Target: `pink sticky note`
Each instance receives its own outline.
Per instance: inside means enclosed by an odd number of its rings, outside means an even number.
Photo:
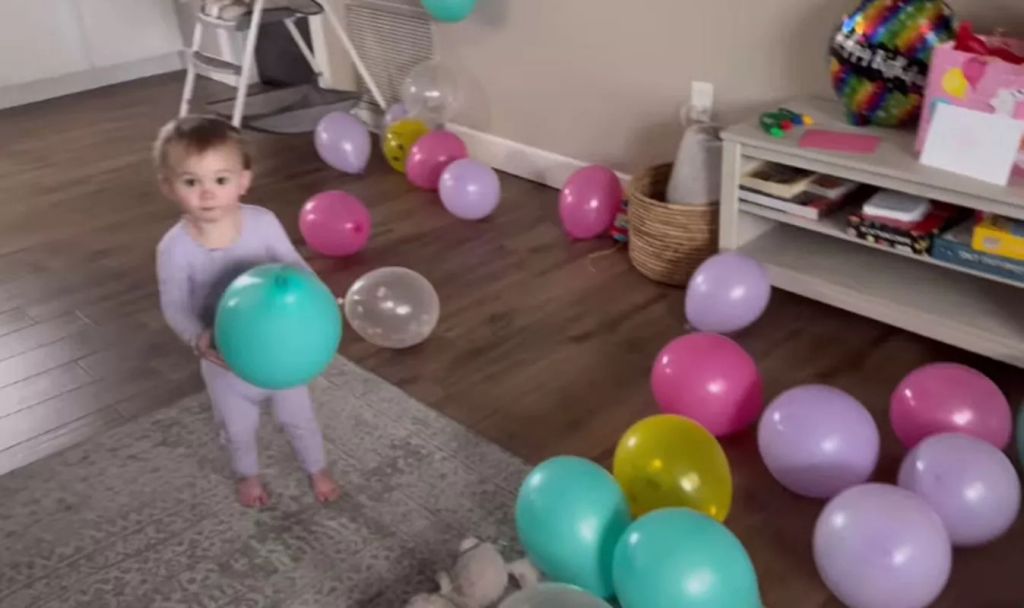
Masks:
[[[800,147],[855,154],[868,155],[875,153],[881,141],[878,136],[846,132],[833,131],[818,129],[810,129],[805,132],[798,143]]]

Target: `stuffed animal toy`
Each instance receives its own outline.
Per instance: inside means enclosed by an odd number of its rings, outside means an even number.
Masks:
[[[466,538],[459,546],[460,553],[451,571],[439,573],[437,579],[440,588],[438,592],[417,595],[406,604],[406,608],[489,608],[505,595],[511,577],[521,589],[535,586],[539,581],[539,573],[528,560],[522,559],[507,564],[495,545],[483,542],[475,538]]]

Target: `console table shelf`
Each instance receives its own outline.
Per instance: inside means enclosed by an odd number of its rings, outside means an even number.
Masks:
[[[772,138],[753,120],[725,130],[720,231],[720,248],[741,251],[765,264],[774,286],[1020,367],[1024,367],[1024,289],[1003,279],[967,270],[931,258],[901,252],[849,237],[844,228],[845,215],[812,221],[739,200],[739,179],[745,167],[754,162],[766,160],[952,203],[965,207],[1024,219],[1024,184],[1019,181],[1003,188],[918,164],[912,132],[869,128],[858,130],[882,136],[883,142],[875,155],[861,156],[799,148],[799,129],[785,138]],[[813,116],[817,127],[845,130],[855,130],[844,122],[840,105],[829,100],[803,98],[785,106]]]

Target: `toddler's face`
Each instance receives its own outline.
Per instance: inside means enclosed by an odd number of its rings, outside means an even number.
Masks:
[[[165,192],[181,206],[183,212],[195,220],[203,222],[215,222],[236,208],[247,191],[251,182],[251,171],[245,170],[240,153],[228,145],[207,150],[201,154],[180,155],[172,170],[165,176],[163,185]]]

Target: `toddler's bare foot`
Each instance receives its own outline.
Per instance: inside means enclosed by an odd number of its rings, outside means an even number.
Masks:
[[[269,498],[265,489],[259,477],[256,476],[243,479],[238,482],[237,489],[239,502],[244,506],[250,508],[256,508],[265,506],[269,503]]]
[[[321,503],[328,503],[337,500],[340,496],[340,488],[326,469],[310,475],[311,485],[316,498]]]

